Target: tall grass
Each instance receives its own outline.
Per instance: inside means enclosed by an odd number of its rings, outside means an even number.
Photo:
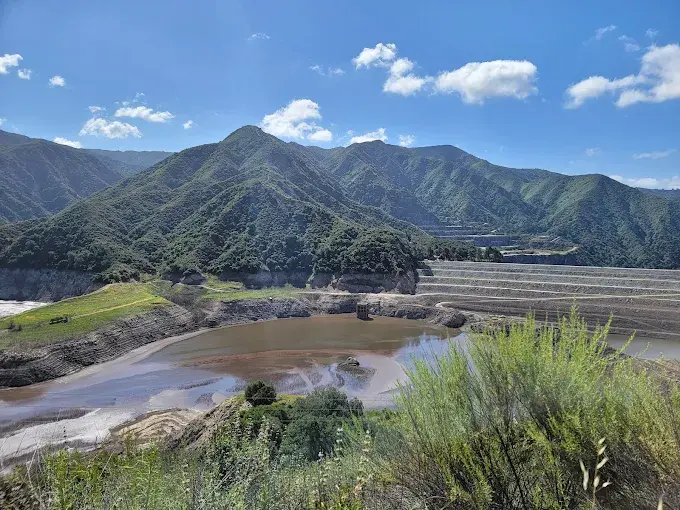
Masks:
[[[597,505],[609,508],[655,508],[660,494],[677,492],[680,478],[680,453],[676,412],[679,401],[677,388],[664,388],[658,377],[635,367],[633,360],[607,348],[603,342],[607,335],[609,324],[590,333],[584,321],[574,311],[555,326],[538,326],[533,317],[507,331],[488,331],[474,340],[466,353],[453,343],[448,353],[434,362],[418,361],[396,400],[401,419],[391,440],[383,442],[382,468],[432,508],[556,508],[577,508],[593,498],[582,488],[580,463],[592,460],[600,438],[606,438],[608,462],[600,468],[600,478],[612,482],[597,492]]]

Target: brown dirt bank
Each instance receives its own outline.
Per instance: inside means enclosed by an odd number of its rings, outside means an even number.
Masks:
[[[296,298],[248,299],[209,303],[200,313],[192,312],[178,305],[168,306],[122,320],[84,336],[38,348],[19,351],[10,350],[0,351],[0,387],[11,387],[24,386],[68,375],[95,364],[111,360],[142,346],[164,338],[179,335],[205,327],[214,327],[280,318],[299,317],[327,314],[353,313],[358,301],[369,303],[370,314],[375,315],[421,320],[454,328],[462,326],[470,317],[455,310],[425,306],[403,300],[396,296],[380,295],[302,293]]]

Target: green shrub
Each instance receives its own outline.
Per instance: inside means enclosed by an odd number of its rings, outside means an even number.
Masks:
[[[277,394],[274,386],[261,380],[257,380],[248,384],[245,390],[245,400],[254,406],[263,405],[271,405],[276,399]]]
[[[581,462],[590,462],[601,438],[606,438],[608,462],[600,469],[601,482],[613,482],[597,494],[599,508],[649,508],[661,494],[677,494],[680,483],[680,450],[677,415],[680,401],[677,386],[665,392],[655,377],[635,367],[631,359],[606,350],[604,342],[609,326],[589,333],[586,323],[573,312],[556,326],[538,327],[532,317],[508,331],[489,331],[473,341],[466,352],[453,343],[448,354],[434,362],[417,361],[396,401],[401,419],[396,430],[382,439],[382,451],[390,477],[422,498],[435,502],[431,508],[577,508],[589,497],[581,485]]]
[[[317,459],[320,453],[326,455],[331,453],[337,437],[337,429],[347,423],[354,417],[363,415],[363,404],[357,399],[348,400],[347,395],[332,387],[315,390],[305,397],[296,402],[292,413],[292,419],[284,434],[281,449],[282,454],[294,456],[298,455],[309,460]]]

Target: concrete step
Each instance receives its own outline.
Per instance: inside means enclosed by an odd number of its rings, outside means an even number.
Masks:
[[[564,275],[549,273],[507,273],[487,271],[452,270],[436,270],[432,276],[423,271],[419,272],[419,284],[435,283],[444,284],[455,284],[468,282],[472,285],[481,285],[485,286],[494,285],[511,286],[528,283],[549,284],[559,285],[566,284],[581,286],[599,286],[629,288],[638,289],[642,292],[648,293],[649,290],[670,290],[680,293],[680,280],[645,278],[633,278],[618,276]]]
[[[680,270],[652,269],[624,268],[617,268],[586,266],[577,266],[534,264],[522,264],[479,262],[437,261],[425,261],[425,265],[433,271],[459,269],[519,273],[549,273],[592,276],[620,276],[634,278],[662,278],[680,280]]]

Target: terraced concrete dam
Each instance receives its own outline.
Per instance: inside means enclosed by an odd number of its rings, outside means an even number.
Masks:
[[[537,319],[553,320],[569,311],[575,302],[581,314],[591,324],[604,324],[612,314],[614,316],[613,332],[624,334],[636,332],[638,336],[653,338],[680,339],[680,271],[670,270],[515,264],[472,262],[426,261],[424,268],[419,270],[418,295],[428,302],[437,302],[441,306],[482,313],[522,316],[531,311],[535,312]]]

